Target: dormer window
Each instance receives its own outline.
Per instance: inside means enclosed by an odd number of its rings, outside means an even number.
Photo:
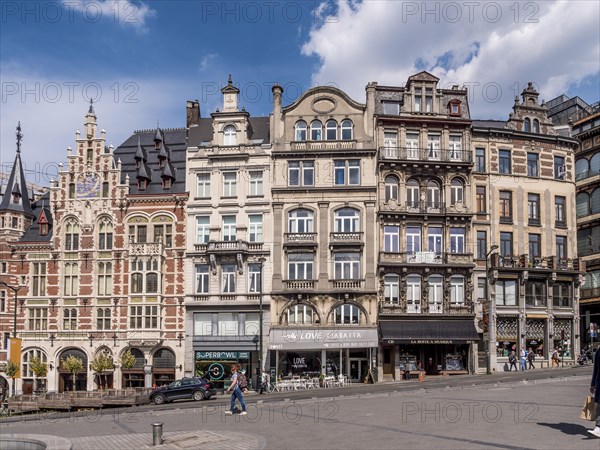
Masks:
[[[457,100],[449,102],[448,106],[449,110],[448,112],[450,116],[460,116],[461,114],[461,106],[460,101]]]
[[[16,193],[14,193],[12,197],[13,201],[13,203],[18,204],[20,202],[21,196],[20,194]]]
[[[45,224],[40,224],[39,227],[39,232],[40,236],[46,236],[48,233],[49,228],[47,223]]]
[[[525,132],[530,132],[531,130],[531,122],[529,118],[525,118],[523,123],[524,127],[523,128]]]
[[[161,158],[159,160],[159,168],[164,168],[166,163],[166,160]]]
[[[385,115],[399,115],[400,113],[400,104],[399,102],[389,101],[383,101],[383,110]]]
[[[169,177],[165,177],[167,178],[163,178],[163,189],[171,189],[172,185],[172,179]]]
[[[535,133],[540,133],[540,126],[539,121],[538,119],[534,119],[533,122],[533,130],[531,130]]]
[[[138,190],[143,191],[147,189],[148,182],[147,179],[139,179],[138,182]]]
[[[229,125],[224,128],[224,145],[227,146],[232,146],[237,145],[237,132],[236,128],[232,125]]]
[[[92,163],[93,159],[93,149],[88,149],[87,152],[87,163]]]

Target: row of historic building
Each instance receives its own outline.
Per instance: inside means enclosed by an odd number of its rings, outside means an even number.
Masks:
[[[429,375],[505,370],[510,351],[531,348],[546,362],[555,346],[571,362],[580,348],[579,296],[584,267],[577,255],[575,162],[578,140],[558,134],[531,84],[523,91],[507,121],[472,121],[466,88],[441,89],[435,76],[423,71],[410,77],[404,86],[367,85],[364,104],[333,87],[318,87],[303,93],[292,105],[282,105],[283,88],[273,85],[273,111],[268,117],[254,117],[239,105],[239,91],[230,80],[222,90],[223,107],[203,118],[198,101],[188,101],[185,128],[137,131],[116,149],[107,146],[92,105],[59,173],[46,194],[32,202],[28,195],[20,153],[20,130],[13,170],[0,204],[0,325],[3,335],[0,359],[7,359],[8,338],[15,332],[22,341],[21,372],[16,391],[31,393],[37,380],[31,369],[32,358],[39,357],[50,368],[41,385],[53,392],[71,388],[73,380],[61,362],[70,354],[84,359],[84,367],[76,380],[79,389],[154,385],[201,373],[219,382],[228,377],[230,364],[237,361],[254,375],[261,365],[274,376],[344,374],[360,382],[370,373],[376,381],[402,378],[403,370],[424,369]],[[102,377],[92,371],[89,363],[102,351],[112,356],[117,365]],[[127,348],[137,357],[134,367],[122,368],[119,358]]]

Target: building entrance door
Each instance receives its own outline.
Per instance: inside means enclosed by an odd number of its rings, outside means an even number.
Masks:
[[[362,382],[366,376],[368,371],[368,360],[363,358],[350,358],[349,361],[350,367],[350,371],[349,375],[352,382]]]

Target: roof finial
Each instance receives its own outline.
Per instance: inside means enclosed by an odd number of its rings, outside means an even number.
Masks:
[[[93,103],[93,98],[90,97],[90,105],[88,113],[90,114],[94,114]]]
[[[228,83],[228,85],[232,85],[233,84],[232,81],[232,76],[233,75],[229,74]]]
[[[23,133],[22,135],[21,130],[20,120],[16,129],[17,130],[16,134],[17,142],[16,140],[17,146],[17,153],[20,153],[21,142],[23,137]]]

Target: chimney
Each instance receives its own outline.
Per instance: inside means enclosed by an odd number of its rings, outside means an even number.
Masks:
[[[272,139],[277,139],[280,135],[280,128],[282,109],[282,98],[283,88],[278,84],[274,84],[272,88],[273,100],[273,112],[271,136]]]
[[[196,126],[199,124],[200,114],[199,102],[197,99],[193,101],[187,101],[186,112],[186,125],[188,128],[192,126]]]

